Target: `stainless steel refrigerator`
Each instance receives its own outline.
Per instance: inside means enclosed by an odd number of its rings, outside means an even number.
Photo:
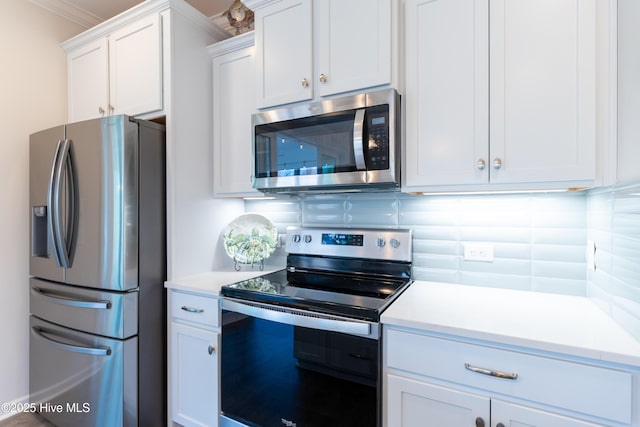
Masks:
[[[163,284],[166,276],[165,126],[120,115],[69,124],[37,132],[30,137],[30,214],[31,218],[30,295],[30,406],[57,426],[166,426],[166,298]]]

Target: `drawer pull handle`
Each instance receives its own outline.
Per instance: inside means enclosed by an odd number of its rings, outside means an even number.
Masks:
[[[204,311],[204,309],[195,308],[184,306],[182,306],[181,309],[188,312],[193,313],[203,313]]]
[[[517,373],[507,373],[499,371],[495,371],[490,369],[474,366],[468,363],[465,363],[465,369],[469,370],[473,372],[495,377],[506,379],[515,380],[519,377]]]

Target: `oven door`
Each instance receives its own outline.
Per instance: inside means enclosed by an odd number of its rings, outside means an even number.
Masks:
[[[223,297],[222,302],[221,389],[222,409],[220,426],[287,426],[291,427],[326,426],[351,426],[356,425],[379,426],[381,417],[380,370],[381,353],[378,324],[316,314],[294,309],[245,302]]]

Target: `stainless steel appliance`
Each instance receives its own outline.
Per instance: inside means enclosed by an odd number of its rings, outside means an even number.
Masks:
[[[294,192],[320,190],[327,191],[367,190],[400,187],[400,132],[401,128],[400,97],[394,89],[387,89],[350,96],[257,113],[252,116],[253,134],[253,187],[265,192]]]
[[[287,229],[287,269],[222,287],[221,403],[222,407],[221,426],[381,426],[381,340],[380,315],[411,283],[411,230],[296,228]]]
[[[31,229],[30,286],[30,397],[32,406],[57,426],[166,426],[166,329],[166,299],[163,284],[166,276],[165,187],[165,126],[120,115],[59,126],[33,134],[30,138],[30,201]]]

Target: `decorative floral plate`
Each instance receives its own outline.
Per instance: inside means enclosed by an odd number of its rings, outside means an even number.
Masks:
[[[271,256],[275,250],[278,240],[278,234],[277,229],[269,219],[259,214],[253,213],[248,213],[239,216],[229,223],[223,233],[224,248],[228,256],[232,258],[235,262],[235,269],[240,270],[240,264],[259,264],[262,270],[264,260]]]

